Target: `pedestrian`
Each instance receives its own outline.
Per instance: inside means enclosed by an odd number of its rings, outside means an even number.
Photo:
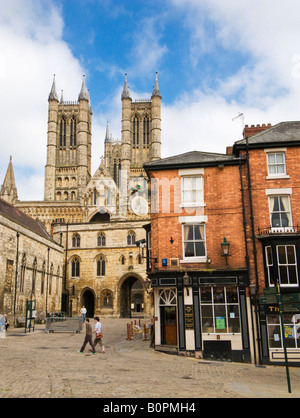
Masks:
[[[7,332],[9,326],[10,326],[7,318],[7,314],[4,314],[5,322],[5,328]]]
[[[102,342],[103,335],[102,330],[102,325],[100,321],[99,317],[94,317],[95,323],[95,327],[93,333],[94,331],[96,335],[94,341],[94,346],[96,346],[99,342],[101,349],[101,353],[105,353],[105,349]]]
[[[85,338],[82,346],[80,350],[78,352],[82,354],[87,344],[88,343],[89,343],[92,349],[90,350],[94,355],[96,352],[95,347],[92,340],[92,328],[89,322],[89,319],[87,318],[85,319],[86,333]]]
[[[86,317],[87,309],[86,310],[85,306],[82,307],[80,313],[81,311],[82,322],[84,322]]]

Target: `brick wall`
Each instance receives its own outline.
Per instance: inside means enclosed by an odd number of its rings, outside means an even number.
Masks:
[[[160,186],[156,193],[159,197],[159,213],[151,213],[152,257],[158,257],[157,267],[161,270],[170,270],[170,258],[176,258],[183,259],[183,237],[182,224],[178,217],[191,216],[207,216],[206,229],[206,239],[207,255],[211,262],[208,266],[206,262],[197,263],[181,264],[179,270],[192,269],[224,269],[225,261],[221,254],[221,244],[225,236],[230,245],[230,256],[228,260],[230,268],[245,268],[245,256],[242,203],[240,188],[239,171],[239,166],[224,166],[223,168],[215,167],[208,167],[204,169],[204,200],[205,206],[195,211],[187,210],[181,207],[181,181],[177,170],[165,170],[152,172],[151,177],[157,181]],[[162,258],[168,258],[168,267],[162,267]],[[166,213],[169,201],[170,211]],[[174,242],[170,244],[171,236]]]

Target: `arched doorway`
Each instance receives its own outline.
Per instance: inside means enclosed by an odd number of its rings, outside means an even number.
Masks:
[[[82,295],[82,306],[85,306],[87,310],[87,314],[86,317],[88,318],[92,318],[94,317],[94,313],[95,301],[94,294],[90,289],[86,289]]]
[[[131,317],[136,314],[137,315],[143,313],[144,293],[144,289],[141,280],[134,276],[130,276],[125,278],[120,288],[120,317],[127,318]]]

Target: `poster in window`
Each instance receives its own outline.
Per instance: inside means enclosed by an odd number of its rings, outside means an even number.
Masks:
[[[221,330],[226,329],[226,326],[225,317],[221,316],[220,317],[216,317],[216,329]]]

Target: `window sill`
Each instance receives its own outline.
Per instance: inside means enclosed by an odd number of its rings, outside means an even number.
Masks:
[[[204,257],[196,257],[186,258],[182,260],[180,260],[180,264],[191,263],[206,263],[207,258],[206,256]]]
[[[206,204],[202,202],[198,202],[194,203],[184,203],[179,205],[180,208],[201,208],[206,207]]]
[[[280,174],[282,175],[270,175],[266,176],[267,181],[268,180],[285,179],[289,179],[290,177],[291,176],[284,174]]]

